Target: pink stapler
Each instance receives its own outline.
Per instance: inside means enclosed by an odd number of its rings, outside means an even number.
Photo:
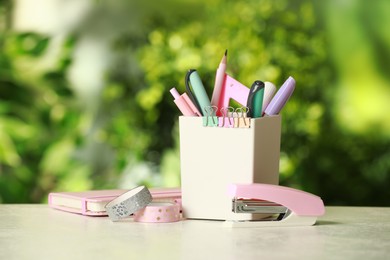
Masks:
[[[276,185],[255,183],[253,184],[230,184],[228,192],[232,199],[232,211],[237,214],[243,213],[264,214],[264,219],[253,221],[226,221],[227,225],[234,227],[287,226],[307,226],[315,224],[317,218],[325,213],[324,204],[320,197],[314,195],[300,190]]]

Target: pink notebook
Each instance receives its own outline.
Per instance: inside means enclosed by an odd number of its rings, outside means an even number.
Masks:
[[[53,208],[64,211],[74,213],[90,216],[107,216],[105,205],[112,200],[129,190],[116,189],[118,190],[95,190],[79,192],[53,192],[48,195],[48,203],[51,208]],[[180,188],[149,188],[154,201],[175,201],[181,204],[181,192]]]

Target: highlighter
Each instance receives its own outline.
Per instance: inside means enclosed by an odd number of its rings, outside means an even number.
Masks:
[[[290,76],[283,84],[277,92],[265,110],[265,114],[269,116],[279,114],[282,109],[285,105],[292,94],[295,88],[295,79]]]
[[[264,96],[262,110],[263,115],[264,113],[264,112],[266,108],[269,104],[273,97],[276,91],[276,88],[274,84],[270,82],[264,82],[265,85],[264,90]]]
[[[256,80],[252,85],[249,93],[247,102],[247,106],[249,110],[247,114],[248,117],[257,118],[261,117],[263,113],[262,114],[263,101],[265,84],[262,81]]]
[[[207,114],[205,113],[206,109],[211,106],[211,103],[199,75],[196,70],[189,70],[186,76],[186,86],[188,91],[191,95],[193,98],[194,103],[198,105],[198,109],[201,113],[203,115]],[[189,87],[188,82],[188,80],[191,85],[191,87]]]
[[[184,116],[201,116],[201,115],[198,110],[189,98],[187,94],[185,93],[184,92],[181,96],[176,89],[177,88],[172,88],[170,91],[170,92],[174,98],[174,102]]]

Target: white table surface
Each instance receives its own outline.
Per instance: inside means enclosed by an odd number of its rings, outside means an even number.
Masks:
[[[187,220],[175,223],[155,224],[136,223],[129,219],[125,221],[112,223],[107,217],[87,217],[51,209],[46,205],[2,204],[0,208],[0,259],[157,259],[238,259],[242,260],[255,259],[390,259],[390,208],[346,207],[327,207],[325,215],[318,220],[316,226],[302,227],[233,228],[226,228],[218,221]]]

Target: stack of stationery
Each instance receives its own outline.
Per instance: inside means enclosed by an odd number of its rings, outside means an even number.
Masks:
[[[149,188],[141,186],[128,190],[109,190],[74,192],[54,192],[49,194],[49,204],[52,208],[88,216],[108,216],[114,223],[132,217],[132,222],[149,223],[173,223],[181,220],[182,216],[187,219],[225,220],[225,226],[235,227],[282,226],[300,226],[313,225],[318,217],[325,212],[321,198],[305,192],[286,187],[279,186],[279,170],[281,123],[280,113],[294,91],[296,81],[290,76],[277,91],[275,86],[270,82],[255,80],[250,89],[226,73],[227,59],[226,50],[216,72],[213,94],[210,100],[198,72],[192,69],[187,72],[185,79],[186,93],[180,94],[174,87],[170,90],[175,103],[184,116],[179,117],[180,135],[181,188]],[[234,109],[230,104],[231,98],[242,106]],[[225,128],[234,128],[234,131]]]
[[[216,71],[215,82],[211,100],[209,98],[198,72],[194,69],[190,69],[187,73],[185,79],[186,93],[180,95],[174,87],[170,90],[175,99],[174,101],[184,116],[201,116],[205,117],[203,125],[208,126],[234,127],[233,118],[242,118],[241,121],[245,122],[246,118],[259,118],[265,116],[269,116],[278,115],[286,104],[295,89],[295,81],[293,77],[289,77],[283,84],[277,92],[274,83],[259,80],[255,80],[250,88],[247,87],[226,73],[227,63],[227,50],[226,50]],[[231,98],[243,106],[237,110],[232,111],[230,104]],[[238,124],[238,127],[247,127],[247,124]],[[232,119],[225,119],[230,116]]]
[[[309,225],[314,224],[317,216],[323,214],[323,203],[319,197],[286,187],[279,186],[279,171],[281,132],[281,112],[294,91],[296,81],[290,76],[278,90],[271,82],[256,79],[249,88],[226,73],[227,63],[227,52],[226,50],[216,71],[214,89],[210,100],[198,73],[192,69],[188,71],[185,78],[186,93],[180,95],[174,88],[171,92],[175,98],[175,102],[184,115],[179,117],[180,137],[180,159],[183,217],[190,219],[201,219],[224,220],[232,226]],[[234,107],[230,104],[232,99],[240,105]]]

